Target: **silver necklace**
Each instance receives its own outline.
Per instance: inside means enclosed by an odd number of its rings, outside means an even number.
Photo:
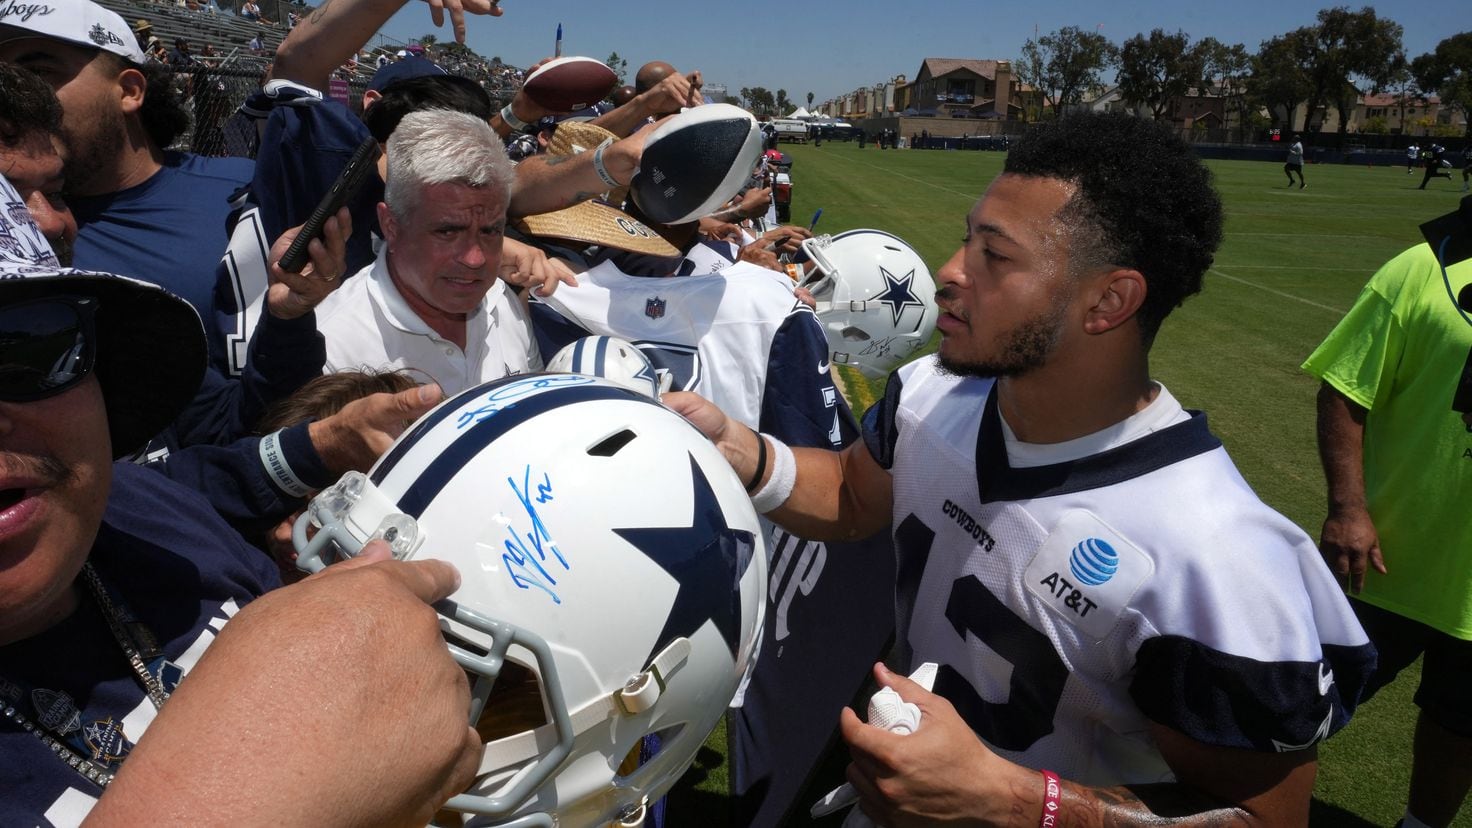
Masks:
[[[156,709],[160,708],[170,695],[161,682],[146,666],[140,649],[128,627],[132,617],[118,609],[89,561],[82,566],[82,577],[107,622],[109,629]],[[116,774],[81,754],[20,712],[13,703],[7,701],[0,713],[26,731],[34,735],[60,759],[85,778],[104,789],[110,784]],[[143,637],[149,649],[154,649],[150,634],[139,626],[137,633]]]

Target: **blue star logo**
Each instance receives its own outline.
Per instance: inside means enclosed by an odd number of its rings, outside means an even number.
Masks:
[[[881,266],[881,273],[886,283],[886,289],[874,297],[876,301],[890,305],[894,327],[898,326],[900,318],[906,307],[915,307],[923,310],[925,306],[912,291],[912,284],[915,273],[914,269],[902,277],[897,278]],[[916,330],[920,326],[917,321]]]
[[[651,364],[646,362],[634,376],[634,379],[646,381],[650,384],[651,392],[657,400],[659,397],[659,380],[657,375]]]
[[[756,546],[753,533],[729,527],[720,504],[707,478],[692,455],[690,459],[694,497],[693,512],[689,526],[613,529],[615,533],[633,545],[678,582],[678,590],[665,623],[649,655],[650,660],[676,637],[691,638],[707,621],[711,622],[727,641],[734,662],[737,652],[741,615],[739,583],[751,561]]]

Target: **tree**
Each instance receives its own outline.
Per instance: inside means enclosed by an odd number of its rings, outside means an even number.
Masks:
[[[418,38],[418,42],[427,49],[434,46],[438,42],[437,37],[433,34],[426,34]]]
[[[1025,46],[1023,56],[1013,61],[1012,65],[1018,77],[1020,88],[1031,87],[1034,92],[1041,92],[1045,67],[1040,50],[1035,48],[1030,53]],[[1024,91],[1022,95],[1022,121],[1034,120],[1042,115],[1034,106],[1039,97],[1035,94],[1029,94]]]
[[[1422,90],[1433,91],[1441,98],[1441,105],[1461,112],[1467,121],[1466,136],[1472,139],[1472,32],[1463,32],[1442,40],[1432,52],[1417,57],[1410,65],[1410,70]]]
[[[813,103],[815,97],[813,92],[810,91],[806,93],[806,100],[807,108],[811,110]]]
[[[779,89],[776,93],[774,104],[774,110],[776,114],[780,116],[789,112],[792,108],[792,104],[787,97],[787,93],[785,89]]]
[[[1402,66],[1389,81],[1388,88],[1394,97],[1396,105],[1397,120],[1401,125],[1402,132],[1405,125],[1405,111],[1408,105],[1414,101],[1425,99],[1415,81],[1409,66]],[[1362,127],[1361,131],[1368,131]]]
[[[1376,92],[1386,87],[1405,62],[1402,44],[1403,27],[1394,21],[1378,17],[1374,9],[1367,6],[1357,12],[1341,7],[1319,10],[1317,25],[1307,28],[1308,74],[1312,86],[1310,113],[1320,105],[1332,104],[1339,114],[1338,133],[1342,141],[1347,132],[1349,116],[1354,110],[1361,91]]]
[[[1239,127],[1246,122],[1248,113],[1247,92],[1247,83],[1252,71],[1252,60],[1243,44],[1226,45],[1212,37],[1205,37],[1197,45],[1203,61],[1203,79],[1208,84],[1215,83],[1219,94],[1223,97],[1226,116],[1230,119],[1231,114],[1236,114]]]
[[[1023,64],[1038,69],[1034,79],[1026,79],[1041,91],[1056,115],[1061,113],[1062,107],[1079,103],[1086,92],[1098,86],[1103,69],[1112,62],[1117,51],[1116,47],[1100,34],[1069,26],[1057,30],[1034,41],[1030,39],[1023,45]]]
[[[617,75],[619,86],[625,85],[625,81],[627,66],[627,61],[620,57],[618,53],[614,50],[604,63]]]
[[[770,115],[776,108],[776,100],[772,93],[763,87],[748,88],[743,87],[739,94],[744,107],[756,115]]]
[[[1118,52],[1118,83],[1122,98],[1127,102],[1147,107],[1153,120],[1159,120],[1171,107],[1175,100],[1187,94],[1190,89],[1202,87],[1206,70],[1204,57],[1199,48],[1190,45],[1189,36],[1180,30],[1171,35],[1156,27],[1148,36],[1138,34],[1124,42]]]
[[[1278,109],[1285,111],[1287,129],[1293,129],[1293,114],[1298,105],[1309,99],[1313,88],[1305,65],[1307,58],[1306,30],[1300,29],[1263,42],[1251,62],[1252,73],[1246,83],[1249,99],[1267,109],[1271,123],[1278,124]]]

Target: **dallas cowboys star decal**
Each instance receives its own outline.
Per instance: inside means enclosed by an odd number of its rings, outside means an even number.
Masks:
[[[915,273],[914,269],[902,277],[897,278],[881,266],[881,273],[886,282],[886,290],[875,295],[875,300],[890,305],[894,325],[897,326],[904,309],[912,306],[923,310],[925,306],[916,296],[912,290],[913,277]]]
[[[737,652],[740,622],[740,581],[752,559],[755,543],[752,533],[729,527],[715,493],[692,455],[690,459],[694,497],[693,512],[690,525],[685,527],[646,527],[614,529],[615,533],[633,545],[677,581],[679,586],[667,619],[648,657],[652,658],[675,637],[690,637],[709,620],[726,640],[734,661]]]

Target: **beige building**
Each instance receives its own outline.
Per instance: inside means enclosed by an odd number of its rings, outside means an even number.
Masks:
[[[1382,93],[1360,96],[1350,116],[1347,131],[1351,133],[1363,132],[1371,119],[1383,119],[1386,131],[1391,134],[1429,135],[1433,127],[1440,126],[1465,130],[1467,121],[1464,113],[1456,108],[1442,106],[1438,96],[1404,96]],[[1337,132],[1339,127],[1339,112],[1334,106],[1326,106],[1319,109],[1308,122],[1318,126],[1318,132]],[[1305,128],[1307,104],[1300,104],[1294,108],[1289,125],[1294,130]],[[1278,113],[1281,119],[1282,109]]]
[[[950,117],[956,114],[1001,119],[1013,119],[1021,116],[1023,106],[1021,85],[1008,61],[940,58],[925,58],[914,80],[907,86],[906,109],[939,117]]]

